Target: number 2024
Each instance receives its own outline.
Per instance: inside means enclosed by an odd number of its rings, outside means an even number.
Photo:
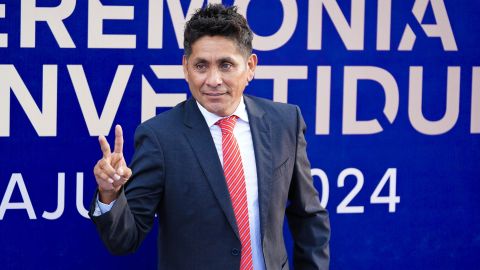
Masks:
[[[370,197],[370,204],[388,204],[388,209],[390,213],[394,213],[396,210],[396,206],[400,201],[400,196],[396,196],[397,168],[388,168],[380,181],[377,185]],[[364,213],[364,206],[358,206],[350,205],[351,201],[355,198],[362,188],[364,183],[364,176],[362,172],[355,168],[345,168],[339,175],[337,179],[337,185],[339,188],[343,188],[345,184],[345,179],[349,176],[354,176],[356,180],[356,183],[354,187],[340,203],[337,207],[337,213],[345,214],[358,213]],[[315,180],[317,176],[320,181],[322,189],[321,200],[321,205],[326,208],[329,198],[329,184],[327,175],[322,169],[315,168],[310,171]],[[384,189],[388,182],[388,196],[380,196],[381,191]]]

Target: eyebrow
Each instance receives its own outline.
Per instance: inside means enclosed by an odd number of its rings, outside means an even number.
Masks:
[[[217,60],[216,63],[230,62],[234,63],[236,62],[233,57],[225,56],[227,57],[223,57]],[[204,63],[209,62],[204,58],[198,57],[194,59],[192,59],[194,63]]]
[[[221,58],[216,62],[220,63],[227,62],[231,62],[235,63],[236,62],[233,58],[229,57],[223,57]]]

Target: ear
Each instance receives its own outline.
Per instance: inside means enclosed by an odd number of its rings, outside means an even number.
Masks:
[[[247,62],[247,63],[248,74],[247,79],[249,83],[254,78],[255,70],[257,66],[258,62],[258,59],[256,54],[251,54],[248,59]]]
[[[182,59],[182,63],[184,75],[186,81],[188,82],[188,74],[187,63],[187,59],[186,55],[183,55]]]

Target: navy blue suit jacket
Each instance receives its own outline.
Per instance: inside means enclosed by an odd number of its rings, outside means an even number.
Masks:
[[[239,269],[241,247],[236,223],[222,167],[209,129],[195,101],[191,98],[172,109],[145,122],[138,127],[135,134],[135,153],[130,166],[134,173],[109,213],[96,217],[92,216],[94,205],[89,212],[96,225],[102,239],[110,251],[116,255],[135,251],[151,228],[156,214],[159,218],[158,251],[158,269]],[[260,223],[263,252],[267,269],[289,269],[283,235],[283,222],[286,214],[294,241],[294,265],[296,269],[329,269],[329,245],[330,229],[327,211],[320,206],[318,194],[313,184],[306,152],[306,142],[304,137],[305,125],[298,107],[245,95],[244,99],[248,113],[254,147],[258,179]]]

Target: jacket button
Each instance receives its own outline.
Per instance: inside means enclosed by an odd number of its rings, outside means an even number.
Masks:
[[[231,251],[231,254],[234,256],[238,256],[240,253],[239,249],[235,248],[234,247]]]

